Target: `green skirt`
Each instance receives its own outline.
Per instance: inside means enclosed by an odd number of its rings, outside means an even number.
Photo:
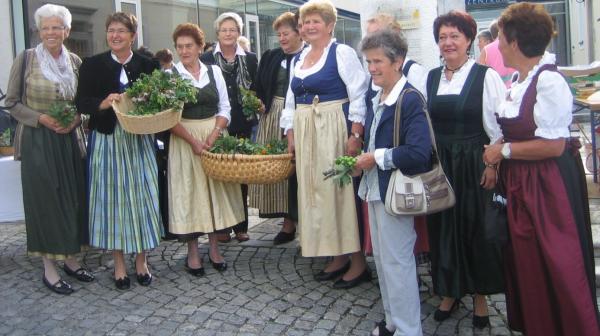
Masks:
[[[33,128],[25,125],[22,136],[21,159],[21,172],[25,218],[27,237],[27,250],[29,255],[36,255],[61,260],[72,256],[82,250],[88,243],[85,184],[85,162],[81,155],[74,132],[70,134],[57,134],[45,127]]]

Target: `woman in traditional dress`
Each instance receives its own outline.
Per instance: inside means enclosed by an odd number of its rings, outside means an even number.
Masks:
[[[290,66],[292,58],[301,51],[303,44],[299,34],[297,20],[294,14],[289,11],[281,15],[274,21],[273,28],[277,33],[281,47],[266,51],[262,56],[253,86],[258,97],[265,106],[265,113],[261,115],[258,127],[257,142],[263,144],[267,144],[274,139],[282,139],[282,134],[279,123],[284,104],[284,99],[288,87]],[[297,198],[297,183],[296,176],[294,175],[287,180],[276,184],[250,186],[250,206],[259,209],[259,218],[273,218],[284,217],[283,227],[272,242],[277,245],[294,240],[296,229],[296,223],[298,219]]]
[[[256,118],[248,119],[242,112],[242,97],[240,87],[249,90],[255,77],[258,64],[256,54],[244,51],[237,41],[243,29],[243,23],[241,18],[238,14],[231,12],[222,13],[215,21],[214,27],[217,32],[218,41],[213,51],[202,54],[201,61],[206,65],[217,65],[221,70],[227,86],[227,91],[231,108],[231,118],[228,130],[230,135],[250,139],[252,129],[257,123]],[[244,209],[244,219],[232,228],[238,242],[248,241],[249,237],[247,233],[248,229],[248,185],[241,185]],[[220,232],[219,241],[226,242],[231,240],[230,233],[232,229],[227,229]]]
[[[202,276],[204,271],[198,251],[198,237],[203,233],[208,233],[209,241],[209,259],[214,268],[223,272],[227,265],[219,251],[216,231],[228,228],[243,220],[243,210],[241,190],[238,184],[220,182],[211,179],[204,173],[199,156],[204,149],[209,149],[220,135],[226,133],[226,128],[230,118],[230,108],[225,81],[218,66],[203,64],[198,58],[204,48],[204,33],[196,24],[186,23],[177,26],[173,34],[173,39],[180,61],[174,67],[174,72],[191,81],[198,90],[197,102],[184,105],[181,122],[170,130],[168,179],[169,185],[169,231],[188,244],[188,255],[185,266],[187,271],[194,276]]]
[[[493,70],[475,63],[469,56],[469,51],[476,36],[476,23],[469,14],[459,11],[452,11],[434,20],[434,36],[444,62],[443,66],[430,71],[427,82],[428,107],[435,132],[440,161],[456,195],[457,201],[455,207],[427,217],[434,292],[444,298],[434,315],[435,320],[442,321],[449,317],[452,309],[458,306],[459,300],[466,294],[474,294],[473,325],[478,328],[485,328],[489,323],[486,295],[503,292],[501,251],[499,246],[486,241],[482,234],[486,201],[491,201],[491,197],[483,188],[492,188],[496,180],[495,167],[486,167],[481,160],[484,145],[497,140],[500,136],[500,130],[494,115],[497,107],[504,96],[505,88],[498,74]]]
[[[497,115],[504,139],[486,148],[483,160],[488,164],[499,164],[500,185],[506,194],[509,240],[505,256],[506,298],[509,326],[529,336],[576,335],[600,335],[596,294],[594,256],[584,172],[576,141],[570,138],[569,126],[572,120],[572,95],[567,83],[557,70],[555,55],[545,52],[554,32],[553,20],[541,4],[521,3],[509,6],[500,17],[499,47],[505,65],[516,69],[518,74],[501,105]]]
[[[132,51],[131,47],[137,35],[137,19],[130,13],[117,12],[108,16],[105,24],[109,51],[84,59],[80,71],[80,78],[76,102],[79,111],[90,115],[89,127],[90,133],[88,146],[89,150],[88,169],[90,245],[112,251],[114,262],[114,272],[115,286],[119,289],[128,289],[131,281],[127,275],[124,253],[136,253],[135,264],[137,282],[144,287],[150,285],[152,278],[146,259],[146,252],[158,246],[163,229],[159,207],[157,172],[157,168],[153,135],[139,135],[128,133],[121,127],[111,106],[111,102],[120,100],[122,92],[144,73],[149,74],[159,67],[158,63]]]
[[[360,197],[368,203],[369,222],[375,262],[377,269],[385,316],[384,320],[378,323],[371,335],[383,336],[392,335],[421,335],[421,312],[415,260],[413,251],[417,236],[414,227],[414,216],[392,216],[385,211],[385,199],[392,171],[399,168],[406,176],[422,173],[430,169],[431,150],[432,146],[428,123],[425,99],[407,80],[403,75],[402,68],[408,48],[406,40],[396,31],[385,29],[368,35],[361,41],[361,50],[365,56],[372,79],[378,90],[373,94],[373,98],[366,101],[367,109],[365,128],[365,152],[357,157],[356,168],[365,170],[358,190]],[[401,104],[401,127],[398,134],[394,134],[396,104]],[[398,135],[401,145],[394,147],[394,139]]]
[[[337,288],[348,288],[370,280],[371,276],[360,248],[360,240],[354,187],[350,185],[339,187],[330,181],[324,181],[322,172],[330,168],[337,157],[345,154],[357,155],[361,148],[366,107],[365,94],[368,84],[368,78],[354,50],[347,46],[336,42],[333,35],[337,14],[335,7],[327,0],[312,0],[300,7],[300,17],[308,46],[294,58],[290,75],[291,79],[280,124],[287,136],[289,151],[295,152],[298,183],[299,233],[302,255],[306,257],[335,256],[323,271],[315,275],[316,281],[337,280],[333,286]],[[348,259],[351,254],[352,262]]]
[[[72,16],[68,9],[62,6],[47,4],[37,9],[34,15],[41,42],[35,48],[24,51],[16,58],[11,70],[6,102],[12,116],[18,120],[21,126],[16,137],[17,156],[21,156],[21,173],[28,254],[42,257],[44,268],[43,283],[51,290],[60,294],[70,294],[74,291],[71,285],[60,278],[54,264],[54,260],[64,260],[63,268],[66,274],[86,282],[94,281],[94,276],[86,269],[81,267],[75,256],[88,243],[85,198],[85,147],[79,146],[76,129],[82,121],[78,113],[70,125],[64,126],[47,114],[53,104],[73,101],[77,86],[77,75],[81,60],[63,45],[64,40],[69,36]]]

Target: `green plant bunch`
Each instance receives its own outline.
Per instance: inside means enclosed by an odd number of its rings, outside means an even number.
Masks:
[[[48,115],[55,119],[62,127],[68,127],[74,120],[77,113],[77,110],[73,103],[68,101],[56,101],[49,107]]]
[[[287,151],[287,139],[280,140],[275,138],[265,145],[255,143],[248,139],[244,138],[239,138],[227,135],[228,136],[220,136],[214,143],[210,150],[211,153],[230,154],[261,155],[270,155],[285,154]]]
[[[0,134],[0,147],[10,147],[11,145],[11,132],[10,128],[7,128],[5,131]]]
[[[335,159],[333,167],[323,172],[324,180],[331,178],[333,178],[334,183],[336,183],[340,188],[352,182],[352,177],[351,175],[355,167],[358,158],[349,156],[343,155],[345,156],[340,156]]]
[[[165,110],[173,108],[181,108],[184,103],[196,103],[197,89],[193,86],[192,82],[183,78],[179,75],[165,72],[158,70],[154,70],[151,75],[146,74],[142,74],[138,80],[130,87],[126,91],[136,107],[128,113],[132,115],[152,115]]]
[[[245,116],[247,120],[251,120],[255,117],[259,110],[261,105],[260,99],[256,96],[254,92],[246,89],[240,86],[240,91],[242,95],[242,112],[244,116]]]

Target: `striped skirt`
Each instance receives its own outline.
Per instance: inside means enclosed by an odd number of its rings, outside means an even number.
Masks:
[[[137,253],[157,247],[163,230],[158,201],[158,176],[153,136],[149,135],[137,135],[125,132],[117,123],[113,134],[104,134],[92,131],[89,140],[88,176],[90,239],[90,246],[108,250],[120,250],[126,253]]]
[[[253,185],[249,186],[250,207],[258,208],[260,217],[284,217],[288,212],[288,180],[283,181],[275,184]],[[284,105],[284,98],[280,97],[274,97],[271,107],[268,113],[261,116],[259,123],[256,142],[260,144],[266,144],[273,139],[282,139],[282,131],[279,125],[279,121]]]

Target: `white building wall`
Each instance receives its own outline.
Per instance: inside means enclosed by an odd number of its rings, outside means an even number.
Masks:
[[[10,68],[12,65],[12,61],[14,57],[13,52],[13,44],[12,35],[13,31],[11,23],[12,22],[11,17],[10,2],[5,0],[0,2],[0,60],[2,60],[0,64],[0,87],[4,93],[6,92]]]

